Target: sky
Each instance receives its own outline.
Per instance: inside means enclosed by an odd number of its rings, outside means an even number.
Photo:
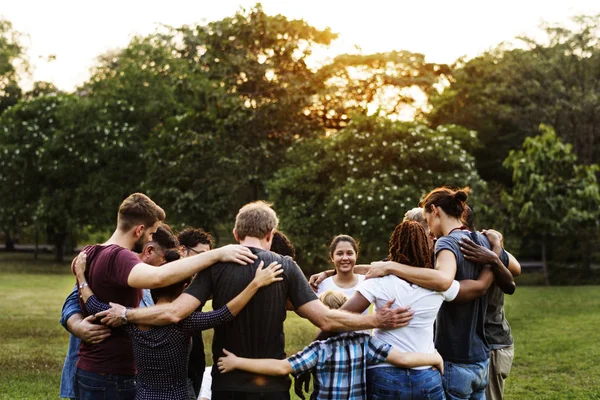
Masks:
[[[473,57],[503,41],[512,41],[516,35],[539,35],[538,25],[543,21],[566,24],[571,16],[579,14],[600,14],[600,1],[596,0],[452,0],[407,1],[401,0],[332,0],[274,1],[262,0],[263,9],[269,14],[282,14],[291,19],[303,19],[317,28],[329,27],[341,36],[327,51],[314,54],[315,65],[323,64],[338,54],[357,51],[357,46],[364,54],[397,50],[407,50],[425,54],[429,62],[451,63],[461,56]],[[30,77],[23,79],[22,84],[26,90],[36,80],[50,81],[62,90],[70,91],[87,79],[97,57],[107,51],[125,47],[134,35],[152,33],[160,23],[175,26],[213,21],[232,15],[242,7],[251,8],[257,1],[230,0],[168,0],[102,0],[0,0],[0,17],[11,21],[16,29],[27,36],[23,40],[32,69]],[[50,55],[56,55],[55,61],[47,61]]]

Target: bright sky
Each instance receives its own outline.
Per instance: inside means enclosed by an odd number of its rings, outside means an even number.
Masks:
[[[262,0],[263,7],[268,14],[281,14],[293,19],[302,19],[319,28],[330,27],[341,36],[328,53],[315,55],[324,61],[338,54],[355,51],[356,44],[365,53],[405,50],[424,53],[429,61],[450,63],[462,55],[474,56],[503,41],[508,41],[521,34],[535,35],[540,21],[566,23],[573,14],[600,14],[600,0],[453,0],[406,1],[402,0],[284,0],[276,1]],[[89,69],[95,62],[97,56],[109,50],[126,46],[133,35],[151,33],[159,23],[176,26],[220,19],[233,14],[242,6],[248,8],[257,2],[252,0],[169,0],[105,0],[101,1],[63,0],[0,0],[0,16],[11,21],[16,29],[28,36],[25,42],[32,67],[33,80],[51,81],[61,90],[71,90],[89,77]],[[46,61],[49,54],[56,54],[56,61]],[[24,87],[31,86],[31,79],[23,82]]]

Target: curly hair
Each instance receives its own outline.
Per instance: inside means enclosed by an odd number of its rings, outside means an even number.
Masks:
[[[296,255],[295,248],[287,237],[283,232],[279,231],[275,231],[273,237],[271,247],[271,251],[284,256],[288,256],[294,259]]]
[[[180,244],[188,248],[193,248],[200,244],[204,244],[208,245],[211,250],[213,247],[213,239],[210,233],[198,228],[193,228],[189,227],[191,228],[187,228],[178,234],[178,239]]]
[[[417,267],[429,268],[433,268],[432,254],[430,250],[427,235],[423,226],[419,223],[415,221],[405,221],[397,225],[390,238],[389,245],[389,260]]]

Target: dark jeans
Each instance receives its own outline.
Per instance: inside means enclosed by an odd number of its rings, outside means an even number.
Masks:
[[[90,372],[77,368],[75,378],[75,398],[78,400],[134,400],[136,392],[136,384],[134,375],[100,374]]]
[[[419,370],[390,367],[380,367],[367,370],[367,391],[369,399],[396,399],[401,400],[405,399],[416,400],[445,400],[445,396],[442,383],[440,372],[431,368]]]
[[[212,400],[290,400],[289,392],[266,392],[252,393],[232,391],[221,391],[217,392],[213,391],[212,394]]]
[[[489,358],[488,360],[476,363],[466,364],[453,363],[448,361],[444,361],[444,369],[443,384],[448,400],[486,400],[485,389],[488,383],[488,378]]]

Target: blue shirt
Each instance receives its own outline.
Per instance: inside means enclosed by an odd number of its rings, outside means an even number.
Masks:
[[[297,375],[313,369],[314,383],[314,389],[311,399],[365,399],[367,395],[366,384],[366,375],[367,365],[385,362],[391,350],[391,346],[365,333],[351,332],[338,335],[323,341],[315,341],[303,350],[288,359],[293,369],[293,373]]]
[[[469,364],[484,361],[489,358],[490,349],[485,337],[484,331],[485,315],[487,307],[487,294],[477,299],[467,303],[446,302],[442,304],[437,317],[436,324],[435,344],[436,348],[445,361]],[[490,243],[484,235],[463,230],[458,230],[438,239],[435,246],[436,257],[441,251],[448,250],[455,255],[457,268],[455,279],[459,281],[467,279],[476,280],[481,270],[481,266],[464,258],[459,246],[459,242],[464,236],[479,244],[491,249]]]
[[[64,398],[75,399],[74,380],[79,347],[81,340],[75,336],[70,334],[69,345],[62,372],[61,381],[60,392],[59,394],[60,398]],[[73,314],[82,313],[79,302],[78,295],[77,285],[75,285],[72,291],[66,299],[63,305],[60,323],[67,330],[67,321]]]

